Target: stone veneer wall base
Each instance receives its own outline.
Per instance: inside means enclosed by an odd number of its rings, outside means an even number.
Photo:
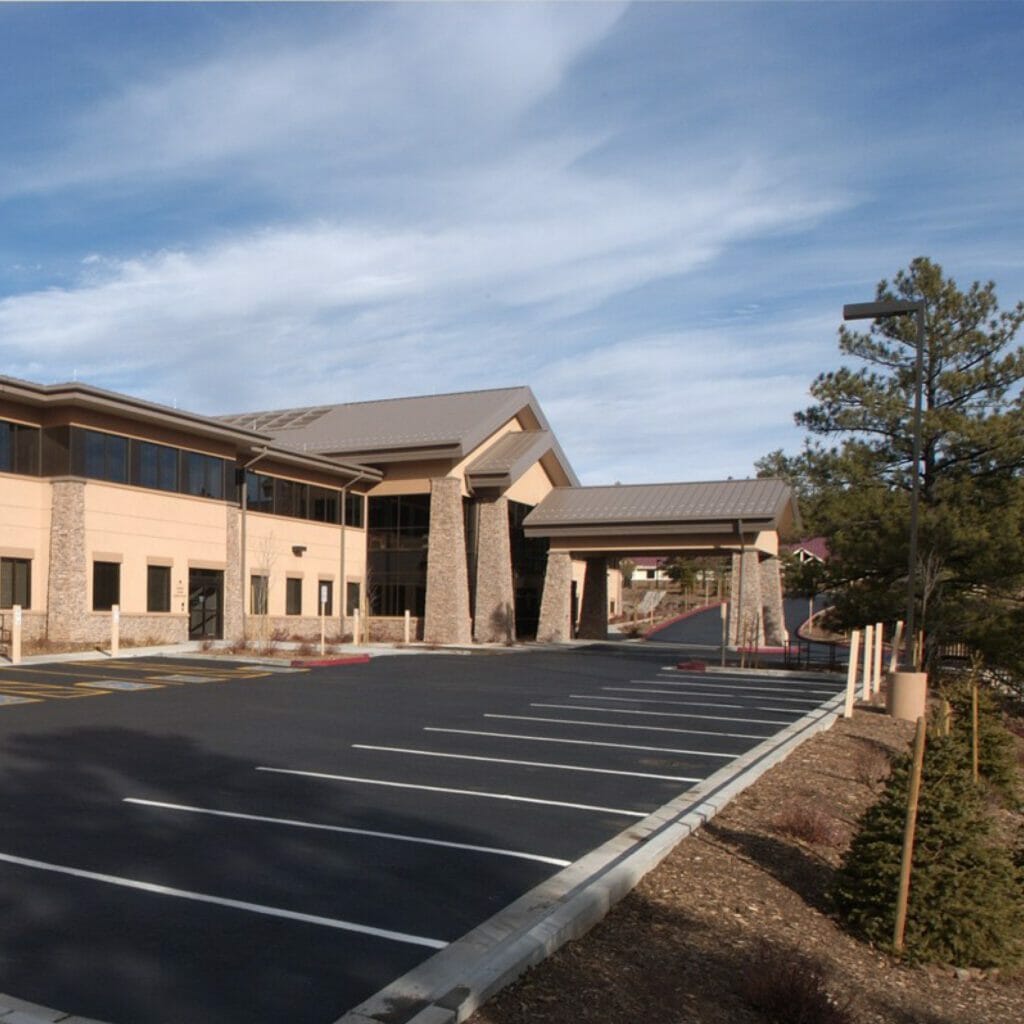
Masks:
[[[469,644],[472,638],[470,620],[469,593],[463,503],[460,480],[452,477],[431,479],[431,493],[424,638],[427,643],[446,644]]]

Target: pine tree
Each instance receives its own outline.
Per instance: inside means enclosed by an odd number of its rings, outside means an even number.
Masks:
[[[924,298],[927,307],[924,355],[917,618],[933,645],[946,640],[965,640],[984,650],[990,663],[1010,664],[1024,656],[1024,546],[1020,524],[1024,521],[1024,413],[1019,390],[1024,377],[1024,350],[1013,342],[1024,319],[1024,304],[1000,313],[993,283],[973,285],[964,292],[931,261],[921,257],[876,290],[878,300]],[[831,552],[830,581],[836,595],[841,626],[904,617],[913,432],[916,327],[908,316],[876,321],[866,334],[841,327],[838,347],[848,365],[818,376],[810,387],[815,403],[794,417],[810,434],[803,452],[792,458],[775,451],[759,463],[760,471],[774,470],[799,479],[803,514],[809,531],[826,535]]]

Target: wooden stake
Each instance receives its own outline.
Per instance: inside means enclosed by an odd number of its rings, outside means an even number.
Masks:
[[[894,948],[897,953],[902,952],[903,948],[911,875],[913,848],[924,755],[926,728],[925,717],[918,717],[914,745],[902,851],[900,876],[893,941]]]
[[[977,673],[973,672],[972,677],[971,695],[972,699],[972,778],[975,785],[979,783],[979,694]]]

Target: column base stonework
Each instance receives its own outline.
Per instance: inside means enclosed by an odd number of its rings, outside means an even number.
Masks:
[[[786,637],[786,630],[784,614],[782,577],[779,557],[769,556],[762,560],[759,566],[761,595],[765,640],[766,644],[780,646],[784,644]]]
[[[606,640],[608,635],[608,592],[607,581],[608,571],[606,556],[594,556],[586,558],[586,563],[578,637],[583,639]]]
[[[734,646],[762,646],[764,642],[764,619],[761,600],[760,559],[757,550],[749,549],[740,554],[733,554],[729,625],[729,643]]]
[[[74,642],[84,638],[83,626],[89,616],[87,605],[87,572],[85,522],[85,483],[81,480],[57,480],[52,481],[52,501],[47,599],[47,639],[58,642]]]
[[[473,621],[474,640],[478,642],[511,643],[515,641],[515,610],[509,527],[508,500],[505,496],[492,501],[482,500],[478,504],[477,561],[475,605]]]
[[[226,508],[226,561],[224,583],[223,638],[232,641],[241,640],[244,636],[244,625],[243,606],[245,586],[241,576],[242,568],[241,529],[241,510],[229,504]]]
[[[569,552],[549,551],[548,556],[536,639],[540,642],[556,642],[572,639],[571,606],[572,576],[572,561]]]
[[[469,644],[471,639],[468,576],[463,505],[460,481],[456,478],[444,477],[431,480],[430,526],[428,552],[424,639],[426,643],[449,644]]]

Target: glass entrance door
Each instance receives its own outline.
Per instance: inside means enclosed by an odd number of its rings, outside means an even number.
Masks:
[[[224,573],[217,570],[189,569],[189,638],[196,640],[223,638],[223,607]]]

